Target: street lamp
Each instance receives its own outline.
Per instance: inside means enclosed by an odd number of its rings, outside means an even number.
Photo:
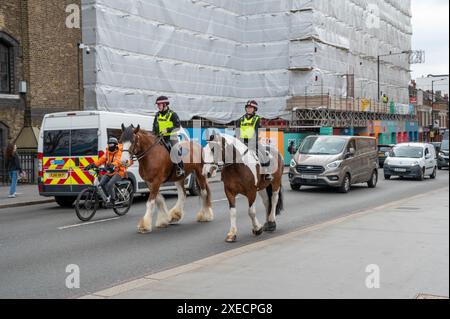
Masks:
[[[434,80],[430,81],[432,82],[432,107],[434,104],[435,99],[434,96],[434,83],[442,81],[446,81],[447,79],[445,78],[441,78],[443,79]]]
[[[380,102],[381,93],[380,80],[380,71],[381,57],[392,56],[406,54],[411,54],[412,52],[411,50],[408,50],[397,53],[393,53],[391,52],[388,54],[377,55],[377,60],[378,86],[378,102]]]

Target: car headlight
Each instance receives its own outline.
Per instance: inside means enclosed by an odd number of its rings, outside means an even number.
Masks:
[[[292,159],[290,163],[290,167],[293,168],[295,168],[297,165],[296,161],[293,159]]]
[[[327,168],[331,169],[335,169],[339,167],[341,165],[342,161],[336,161],[334,162],[333,162],[327,165]]]
[[[442,157],[446,156],[445,155],[443,152],[439,152],[439,156]]]

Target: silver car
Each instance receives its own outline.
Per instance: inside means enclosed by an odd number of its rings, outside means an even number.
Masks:
[[[370,188],[375,188],[378,181],[378,154],[376,138],[364,137],[334,136],[309,136],[303,142],[290,164],[289,180],[293,190],[298,190],[303,186],[317,186],[334,187],[343,193],[348,193],[352,185],[362,183],[367,183]]]

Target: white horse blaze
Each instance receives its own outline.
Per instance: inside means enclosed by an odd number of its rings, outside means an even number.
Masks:
[[[126,152],[122,152],[122,156],[121,160],[122,162],[129,161],[130,159],[130,155],[129,150],[131,146],[131,143],[128,141],[123,143],[123,150],[127,151]]]

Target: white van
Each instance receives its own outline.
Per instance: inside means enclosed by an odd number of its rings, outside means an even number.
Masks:
[[[427,175],[432,179],[436,178],[438,167],[435,148],[433,145],[424,143],[403,143],[395,146],[390,152],[386,154],[388,156],[384,165],[384,171],[385,179],[389,180],[392,176],[408,177],[412,177],[422,181]]]
[[[59,205],[65,207],[71,207],[78,194],[85,188],[93,183],[93,177],[83,168],[95,161],[104,154],[109,137],[116,137],[120,139],[122,122],[126,127],[132,124],[148,131],[152,130],[154,116],[149,116],[99,111],[80,111],[78,112],[69,112],[48,114],[44,117],[40,133],[38,147],[39,173],[38,187],[41,196],[54,197]],[[138,163],[128,169],[128,178],[132,181],[134,189],[137,194],[144,194],[149,192],[147,185],[140,177]],[[191,195],[198,195],[198,190],[196,179],[191,176],[186,180],[186,187]],[[163,191],[176,190],[175,184],[166,184],[160,189]],[[183,129],[180,133],[184,139],[189,139],[187,133]]]

